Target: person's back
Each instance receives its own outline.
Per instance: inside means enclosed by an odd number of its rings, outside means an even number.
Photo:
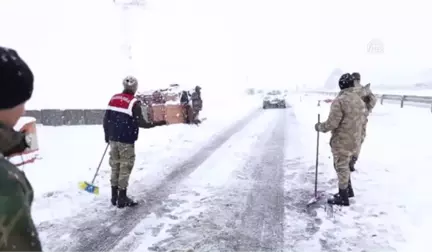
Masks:
[[[111,98],[104,116],[103,125],[105,136],[105,142],[109,144],[111,148],[110,153],[110,158],[109,162],[112,171],[111,176],[111,188],[112,190],[111,203],[119,208],[136,206],[138,203],[127,196],[127,188],[130,175],[135,162],[135,142],[138,138],[139,128],[150,128],[155,126],[145,121],[142,114],[141,103],[134,97],[138,87],[138,81],[133,76],[128,76],[123,80],[124,92],[115,95]]]
[[[0,90],[0,251],[42,251],[41,244],[31,214],[31,207],[33,199],[33,190],[24,173],[6,159],[10,155],[21,152],[29,146],[24,133],[14,131],[13,127],[24,112],[24,105],[26,101],[30,99],[33,89],[33,74],[27,65],[14,50],[0,47],[0,81],[1,85]]]
[[[182,105],[188,105],[189,101],[189,97],[187,92],[186,91],[182,91],[181,95],[180,102]]]
[[[105,119],[110,121],[104,122],[104,126],[106,130],[107,136],[109,136],[109,140],[123,143],[132,144],[138,139],[139,129],[139,119],[134,114],[133,108],[140,108],[139,113],[142,118],[142,111],[140,105],[134,103],[138,103],[138,101],[135,97],[134,94],[126,91],[123,92],[115,95],[111,99],[109,105],[109,109],[107,109]]]
[[[339,152],[346,152],[351,154],[357,149],[361,142],[361,138],[362,126],[366,118],[365,114],[366,108],[365,104],[362,100],[360,96],[355,92],[355,87],[342,90],[338,97],[333,101],[339,105],[343,114],[342,119],[337,127],[332,130],[332,137],[331,141],[333,150]]]

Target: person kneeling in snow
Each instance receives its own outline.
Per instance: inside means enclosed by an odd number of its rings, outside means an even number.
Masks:
[[[31,145],[24,133],[16,132],[13,128],[20,118],[24,113],[25,102],[30,99],[33,91],[33,83],[34,79],[33,74],[29,67],[19,56],[16,51],[0,47],[0,251],[42,251],[41,243],[31,215],[31,207],[34,195],[32,187],[24,173],[6,159],[10,155],[22,152]]]
[[[366,108],[365,104],[359,95],[354,91],[354,78],[351,74],[347,73],[341,76],[339,80],[339,86],[341,91],[331,104],[330,112],[328,118],[325,122],[315,124],[316,131],[325,133],[331,131],[332,135],[330,141],[330,145],[333,156],[334,167],[337,173],[338,181],[339,193],[335,194],[333,198],[328,199],[328,203],[336,205],[349,206],[349,198],[354,196],[353,188],[351,184],[349,163],[353,154],[357,150],[361,143],[362,128],[366,118],[365,114]]]
[[[126,206],[136,206],[138,203],[127,196],[127,188],[130,175],[135,162],[135,142],[138,138],[139,128],[150,128],[155,126],[151,123],[147,123],[143,117],[140,102],[134,97],[138,87],[138,82],[136,78],[129,76],[123,80],[124,92],[114,95],[109,102],[108,107],[105,113],[103,124],[105,135],[105,142],[110,144],[110,157],[109,162],[112,171],[111,176],[111,184],[112,194],[111,201],[112,205],[122,208]]]

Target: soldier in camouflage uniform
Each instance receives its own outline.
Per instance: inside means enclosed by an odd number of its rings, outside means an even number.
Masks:
[[[110,154],[109,163],[111,167],[111,186],[112,192],[111,203],[119,208],[136,206],[138,203],[127,196],[127,188],[130,175],[135,162],[135,142],[138,138],[139,128],[150,128],[155,126],[151,123],[147,123],[144,119],[140,101],[134,97],[138,87],[138,83],[135,77],[129,76],[123,80],[123,92],[115,95],[111,98],[106,111],[103,124],[105,135],[105,140],[110,146]]]
[[[14,131],[13,127],[24,113],[25,102],[30,99],[33,89],[33,75],[30,69],[14,50],[0,47],[0,251],[42,251],[40,240],[31,215],[31,207],[34,195],[32,187],[26,177],[24,173],[6,159],[10,155],[24,151],[30,144],[27,140],[24,133]]]
[[[191,121],[193,114],[192,109],[189,103],[190,103],[189,98],[189,93],[186,91],[182,91],[181,94],[180,103],[182,106],[183,116],[187,124],[191,123]]]
[[[333,198],[328,199],[328,203],[338,205],[349,206],[349,197],[354,197],[352,186],[350,182],[350,174],[349,163],[353,154],[357,151],[361,142],[362,128],[364,124],[366,107],[359,95],[355,92],[354,79],[351,74],[347,73],[340,77],[339,84],[341,91],[336,98],[332,102],[329,115],[327,121],[314,125],[317,131],[325,133],[331,131],[330,145],[333,156],[334,167],[337,173],[339,193],[335,194]]]
[[[203,104],[201,96],[201,88],[200,86],[196,86],[194,91],[191,96],[192,104],[192,122],[195,123],[200,123],[199,119],[198,118],[199,113],[202,109]]]
[[[357,94],[360,96],[365,103],[366,107],[366,118],[365,122],[363,126],[362,135],[362,139],[361,144],[352,157],[351,161],[350,162],[350,169],[351,171],[355,171],[355,164],[358,159],[360,153],[361,147],[365,139],[366,135],[366,131],[368,119],[369,114],[371,113],[377,102],[377,99],[370,89],[370,84],[363,86],[360,84],[361,78],[360,74],[356,72],[355,72],[351,74],[354,78],[354,86],[355,84]]]

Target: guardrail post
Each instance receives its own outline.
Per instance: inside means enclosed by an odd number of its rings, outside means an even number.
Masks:
[[[406,97],[404,94],[401,99],[401,105],[400,103],[401,108],[403,108],[404,102],[404,101],[406,98]]]
[[[382,95],[380,100],[380,104],[383,105],[383,102],[385,98],[385,95]]]

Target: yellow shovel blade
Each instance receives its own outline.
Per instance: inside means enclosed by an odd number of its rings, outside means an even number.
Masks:
[[[96,186],[84,181],[80,182],[79,183],[79,187],[80,189],[96,195],[99,195],[99,187]]]

